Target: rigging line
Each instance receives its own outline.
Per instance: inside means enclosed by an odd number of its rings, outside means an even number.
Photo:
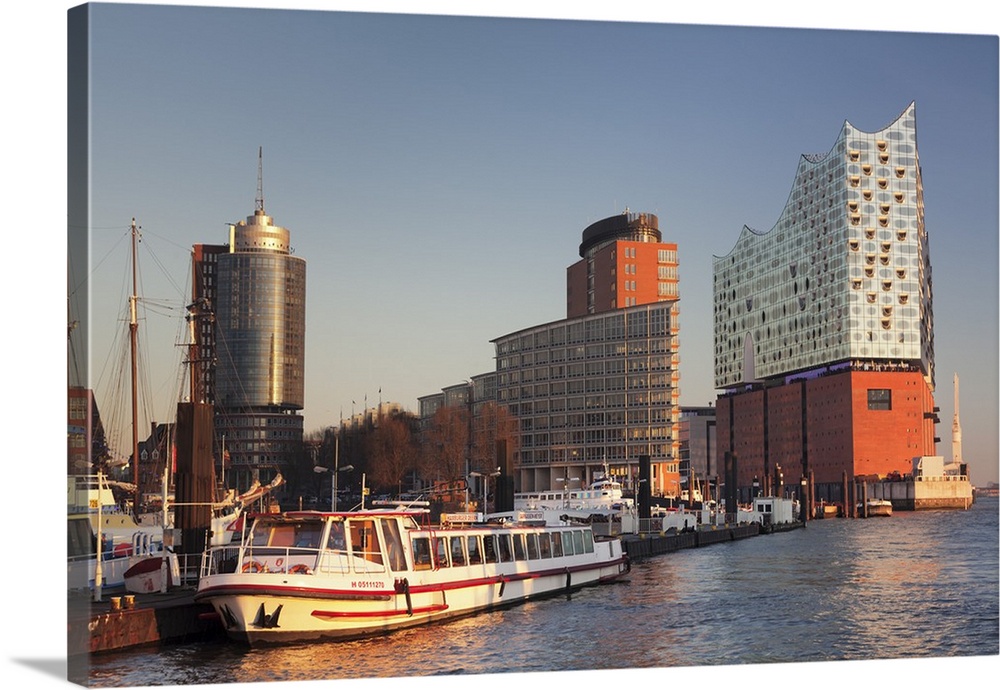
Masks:
[[[152,247],[147,244],[147,251],[154,262],[160,269],[163,274],[178,293],[183,298],[183,293],[174,280],[173,277],[166,269],[156,253],[154,252]],[[189,251],[185,254],[190,255]]]
[[[175,333],[175,371],[174,386],[171,399],[176,403],[182,402],[182,393],[186,388],[185,383],[187,370],[186,359],[187,361],[188,343],[184,342],[189,333],[188,321],[185,313],[185,318],[179,319]],[[185,282],[184,291],[189,294],[191,273],[187,272],[188,278]]]
[[[82,281],[70,290],[69,296],[74,297],[80,289],[82,289],[105,261],[117,250],[122,242],[129,236],[130,228],[127,228],[126,231],[97,263],[91,267]]]
[[[189,246],[184,246],[176,243],[164,236],[158,234],[154,232],[149,231],[144,228],[144,232],[151,235],[188,253],[190,253],[191,249]]]

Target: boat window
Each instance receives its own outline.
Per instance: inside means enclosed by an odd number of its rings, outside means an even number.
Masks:
[[[447,539],[444,537],[436,537],[432,538],[435,568],[441,568],[450,567]]]
[[[539,558],[539,555],[537,539],[537,535],[533,533],[525,535],[527,542],[527,551],[528,559],[534,560]]]
[[[399,530],[399,526],[396,520],[389,519],[382,521],[383,540],[385,544],[390,568],[394,571],[403,571],[408,570],[402,546],[402,538]]]
[[[576,530],[573,533],[574,547],[575,553],[580,554],[585,553],[583,534],[582,530]]]
[[[411,540],[414,562],[414,570],[428,570],[432,568],[431,559],[430,542],[428,537],[415,537]]]
[[[330,531],[327,543],[327,548],[337,551],[342,551],[346,550],[346,541],[344,524],[340,521],[331,523]]]
[[[466,565],[465,553],[462,538],[457,536],[450,537],[451,557],[453,565],[457,567]]]
[[[289,524],[276,524],[271,527],[266,543],[267,546],[287,547],[295,545],[295,525]],[[256,543],[254,545],[261,545]]]
[[[520,561],[527,560],[523,536],[522,534],[512,534],[513,543],[513,547],[515,560]]]
[[[358,557],[365,562],[381,565],[383,561],[375,528],[375,521],[371,519],[349,520],[349,547],[354,556]],[[364,568],[363,562],[355,560],[355,569]]]
[[[575,552],[573,536],[572,532],[566,532],[561,533],[561,539],[564,555],[569,556],[574,555]]]
[[[552,544],[552,556],[555,558],[561,557],[563,554],[563,550],[561,536],[561,532],[555,532],[551,534]]]
[[[486,563],[496,563],[499,559],[495,535],[483,535],[483,547],[484,559]]]
[[[511,541],[511,534],[501,534],[499,537],[499,553],[501,562],[509,562],[513,560]]]
[[[467,536],[468,558],[468,563],[471,565],[477,565],[482,563],[482,559],[481,550],[479,544],[479,540],[478,536]]]
[[[297,524],[294,527],[294,546],[299,548],[318,549],[320,545],[321,534],[322,530],[322,524],[317,522]]]
[[[594,548],[593,533],[589,530],[585,530],[581,533],[583,534],[584,550],[585,553],[594,553]]]
[[[252,529],[251,546],[258,547],[263,546],[267,546],[269,541],[272,525],[257,521],[254,525]]]
[[[540,558],[548,558],[552,557],[551,548],[550,534],[538,534],[539,552]]]

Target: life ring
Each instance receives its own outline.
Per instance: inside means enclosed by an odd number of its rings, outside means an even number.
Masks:
[[[289,574],[303,574],[308,575],[312,574],[311,568],[304,564],[300,563],[290,567],[288,571]]]
[[[242,572],[246,573],[251,572],[257,573],[266,572],[266,567],[257,561],[249,561],[242,566]]]

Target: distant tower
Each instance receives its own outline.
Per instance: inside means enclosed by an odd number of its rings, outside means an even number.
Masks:
[[[962,463],[962,435],[959,417],[959,378],[956,372],[954,376],[954,414],[952,428],[952,462],[958,464]]]
[[[223,444],[230,462],[225,474],[228,487],[244,489],[257,479],[266,484],[278,472],[287,473],[300,452],[303,432],[304,377],[305,295],[306,261],[292,254],[289,229],[275,225],[263,206],[262,151],[259,156],[255,212],[245,220],[231,225],[228,246],[195,245],[194,260],[196,297],[207,297],[213,307],[215,320],[203,328],[203,344],[212,351],[202,353],[215,361],[214,369],[205,373],[206,398],[216,406],[216,447],[219,452]]]

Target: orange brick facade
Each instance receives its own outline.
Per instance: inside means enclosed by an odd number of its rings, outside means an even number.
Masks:
[[[678,298],[677,247],[675,243],[616,241],[593,252],[591,259],[582,259],[567,268],[567,317],[572,318],[615,309]],[[592,261],[592,275],[588,275],[588,263]],[[588,297],[592,285],[593,308]]]
[[[847,476],[906,474],[911,471],[913,457],[936,454],[934,432],[936,416],[931,389],[919,371],[901,370],[846,370],[769,387],[763,387],[719,397],[717,403],[718,467],[724,467],[726,451],[736,456],[738,485],[742,488],[751,486],[754,479],[773,478],[776,465],[781,467],[785,486],[797,486],[804,473],[811,472],[816,485],[839,486]]]

